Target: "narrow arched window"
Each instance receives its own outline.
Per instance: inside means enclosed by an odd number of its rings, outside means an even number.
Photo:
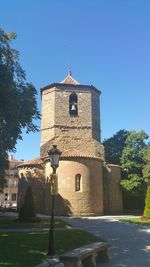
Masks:
[[[72,93],[69,97],[69,114],[72,116],[78,116],[78,98],[76,93]]]
[[[81,174],[76,174],[75,179],[75,191],[78,192],[76,191],[81,191]]]

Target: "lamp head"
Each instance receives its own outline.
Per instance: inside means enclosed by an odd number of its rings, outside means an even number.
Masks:
[[[53,145],[53,148],[47,151],[48,154],[50,159],[51,167],[56,170],[59,165],[59,159],[62,152],[58,149],[57,150],[57,145]]]

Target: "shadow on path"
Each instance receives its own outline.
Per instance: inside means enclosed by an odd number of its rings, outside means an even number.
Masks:
[[[111,253],[111,258],[109,263],[101,265],[99,266],[114,267],[150,267],[150,227],[121,222],[116,220],[112,218],[96,217],[90,217],[86,218],[62,218],[71,224],[75,227],[83,229],[98,236],[111,242],[112,246]]]

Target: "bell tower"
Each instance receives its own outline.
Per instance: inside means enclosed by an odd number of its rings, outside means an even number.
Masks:
[[[90,154],[94,156],[103,158],[103,147],[100,142],[100,108],[99,99],[101,92],[92,85],[82,85],[77,81],[73,77],[70,71],[67,76],[62,82],[58,83],[53,83],[42,88],[41,87],[42,105],[42,113],[41,136],[41,147],[40,152],[42,158],[47,156],[47,151],[53,144],[57,144],[61,151],[72,150],[78,150],[78,151]]]
[[[52,148],[53,145],[57,145],[59,150],[62,152],[57,173],[58,177],[57,182],[58,191],[55,197],[55,215],[61,215],[90,216],[103,214],[105,210],[115,212],[122,210],[122,195],[119,184],[121,178],[119,166],[104,164],[104,151],[103,146],[100,141],[100,103],[99,99],[101,93],[98,89],[91,85],[82,85],[72,77],[71,71],[61,83],[53,83],[44,87],[41,90],[42,106],[41,140],[40,155],[40,159],[34,159],[21,165],[20,173],[28,175],[28,170],[35,174],[37,178],[41,176],[45,178],[43,190],[43,198],[41,201],[41,186],[35,187],[37,203],[36,208],[39,209],[39,202],[44,212],[50,214],[51,206],[49,185],[49,178],[52,171],[47,151]],[[23,193],[24,191],[24,182],[23,184]],[[34,183],[31,184],[34,188]]]

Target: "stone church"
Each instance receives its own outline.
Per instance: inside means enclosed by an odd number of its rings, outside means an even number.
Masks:
[[[83,85],[74,79],[70,72],[62,82],[58,83],[53,83],[41,88],[42,108],[41,135],[40,157],[23,163],[19,167],[19,175],[20,177],[19,184],[18,205],[22,204],[26,188],[30,182],[32,187],[36,209],[38,212],[49,213],[51,208],[50,189],[50,181],[49,177],[52,172],[47,151],[57,144],[57,148],[62,151],[59,166],[57,170],[58,178],[58,193],[55,197],[55,215],[79,215],[83,216],[92,215],[98,215],[121,212],[122,210],[122,193],[120,187],[120,166],[105,163],[105,159],[104,148],[101,142],[100,111],[100,97],[101,93],[94,85]]]

